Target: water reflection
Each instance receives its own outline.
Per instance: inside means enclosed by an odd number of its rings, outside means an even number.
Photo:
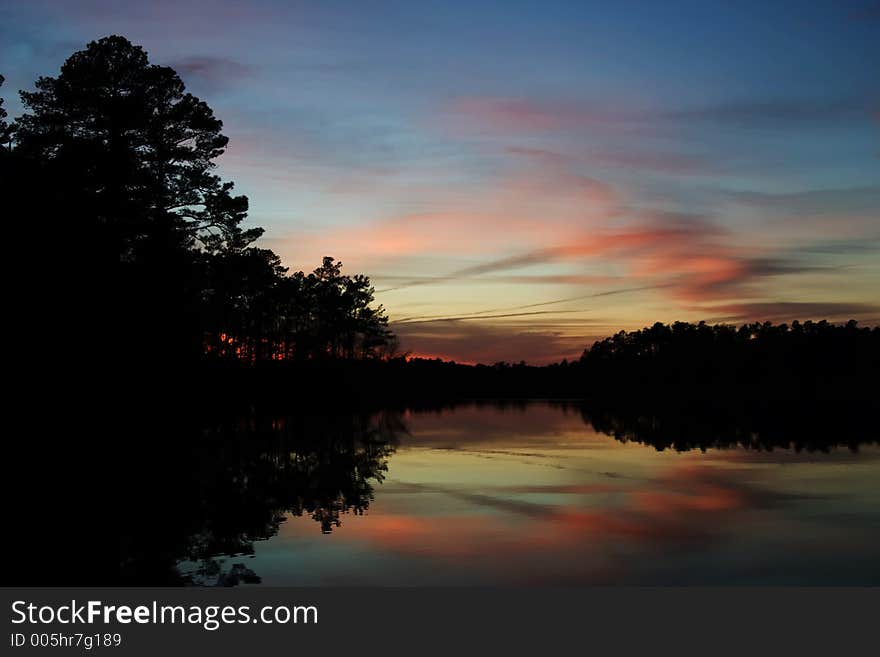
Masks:
[[[253,555],[255,542],[274,536],[287,516],[310,517],[325,535],[340,525],[345,514],[364,514],[373,498],[373,485],[383,481],[399,434],[406,431],[398,413],[368,413],[278,416],[225,419],[202,429],[192,453],[162,468],[160,498],[147,501],[134,516],[134,524],[123,542],[122,580],[140,583],[173,582],[228,585],[260,582],[260,577],[240,562],[224,570],[218,557]],[[162,516],[159,523],[144,522],[144,515],[151,516],[159,509]]]
[[[788,449],[811,452],[818,451],[825,452],[842,446],[857,452],[859,445],[877,443],[878,439],[873,409],[851,405],[812,407],[801,405],[783,405],[742,407],[689,405],[657,408],[608,407],[591,404],[577,404],[584,421],[596,430],[623,442],[631,441],[651,446],[659,450],[672,449],[679,451],[742,447],[759,450]]]
[[[880,453],[866,419],[850,411],[831,420],[814,413],[752,413],[626,411],[562,403],[481,404],[376,412],[274,415],[253,414],[200,427],[197,451],[159,468],[162,494],[141,499],[123,545],[123,580],[134,583],[326,585],[354,584],[873,583],[880,577],[871,546],[880,538]]]

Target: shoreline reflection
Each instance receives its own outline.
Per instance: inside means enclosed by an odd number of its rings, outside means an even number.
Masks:
[[[122,577],[127,583],[208,585],[265,584],[520,584],[776,582],[775,576],[745,573],[739,561],[751,554],[750,542],[777,545],[764,557],[781,560],[810,532],[815,544],[830,540],[819,560],[840,558],[848,546],[833,541],[834,532],[847,531],[854,537],[848,549],[858,562],[865,537],[880,538],[880,512],[866,503],[880,497],[875,484],[880,458],[866,420],[854,413],[818,421],[816,414],[684,412],[625,412],[562,402],[480,403],[433,409],[409,409],[354,413],[273,415],[228,419],[204,427],[187,466],[163,470],[163,494],[136,510],[123,546]],[[841,567],[833,583],[869,583],[878,580],[877,568],[854,574]],[[823,583],[803,569],[782,582]],[[858,477],[838,471],[859,464]],[[767,467],[789,465],[785,471],[767,471]],[[849,497],[845,514],[839,507]]]

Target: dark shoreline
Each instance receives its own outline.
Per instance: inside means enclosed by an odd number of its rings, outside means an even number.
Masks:
[[[622,405],[654,403],[681,405],[699,403],[724,407],[747,405],[832,403],[841,404],[874,404],[880,397],[880,384],[865,375],[820,374],[797,380],[775,381],[771,374],[753,380],[731,377],[718,377],[703,380],[695,376],[683,379],[677,372],[661,381],[647,375],[609,381],[581,364],[543,366],[474,366],[438,361],[310,361],[299,363],[211,363],[190,372],[183,380],[190,380],[205,401],[222,400],[224,404],[308,403],[323,406],[343,406],[447,403],[475,399],[504,399],[593,400],[605,403],[616,402]]]

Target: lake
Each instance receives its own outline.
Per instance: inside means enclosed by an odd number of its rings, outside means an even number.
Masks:
[[[187,468],[186,485],[175,492],[177,514],[163,525],[170,536],[161,553],[178,553],[172,568],[183,581],[202,585],[361,586],[701,584],[880,584],[880,448],[873,436],[816,437],[816,431],[834,431],[814,424],[788,432],[776,422],[762,435],[726,420],[714,423],[678,415],[674,422],[646,413],[623,417],[556,402],[466,404],[437,409],[238,418],[204,429],[195,467]]]

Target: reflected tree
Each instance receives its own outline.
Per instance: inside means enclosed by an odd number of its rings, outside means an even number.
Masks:
[[[820,408],[799,404],[750,405],[674,404],[618,403],[611,405],[599,400],[585,401],[577,405],[585,424],[624,443],[632,442],[654,447],[657,451],[671,450],[680,451],[742,448],[761,451],[789,449],[799,452],[826,452],[842,447],[857,453],[859,446],[880,443],[874,430],[874,410],[861,404],[826,405]]]
[[[311,517],[324,534],[342,526],[347,514],[365,514],[374,496],[374,485],[383,481],[400,434],[407,430],[398,413],[362,413],[234,417],[200,429],[201,438],[191,457],[181,456],[174,467],[162,469],[165,476],[162,498],[157,499],[155,488],[141,499],[140,511],[131,508],[133,521],[122,542],[121,579],[128,583],[185,582],[228,585],[243,581],[258,581],[258,575],[241,565],[229,570],[220,565],[231,558],[253,554],[255,542],[274,536],[287,515]],[[155,472],[147,463],[140,463],[130,482],[150,476]],[[154,518],[162,533],[155,533],[156,525],[145,520],[144,514]]]

